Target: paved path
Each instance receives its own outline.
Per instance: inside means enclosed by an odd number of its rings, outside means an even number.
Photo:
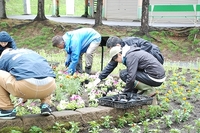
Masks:
[[[94,24],[95,22],[95,20],[94,19],[79,17],[74,17],[66,16],[56,17],[48,16],[49,15],[45,16],[50,20],[57,22],[75,23],[86,24]],[[178,23],[180,24],[176,23],[152,23],[154,24],[150,24],[150,26],[155,27],[189,27],[200,26],[200,24],[193,25],[195,24],[191,23]],[[103,20],[103,24],[105,25],[114,26],[141,26],[141,22],[119,21],[111,21]],[[33,20],[36,16],[37,15],[16,15],[18,16],[14,15],[16,16],[7,16],[8,18],[15,19],[29,19]]]

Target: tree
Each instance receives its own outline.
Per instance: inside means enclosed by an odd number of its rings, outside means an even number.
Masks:
[[[142,11],[141,24],[140,31],[141,33],[146,35],[149,36],[149,10],[148,12],[149,8],[149,0],[143,0],[142,5]]]
[[[102,20],[102,8],[103,2],[102,1],[104,0],[97,0],[97,11],[95,15],[95,23],[94,27],[96,27],[100,25],[103,25]]]
[[[6,5],[5,0],[0,0],[0,19],[7,19],[6,10],[5,12],[5,7]]]
[[[46,15],[45,17],[44,6],[44,0],[38,0],[38,10],[36,18],[35,17],[34,21],[42,21],[47,20]]]
[[[56,17],[60,17],[59,12],[59,0],[56,0]]]
[[[83,17],[87,17],[88,15],[88,0],[85,0],[85,13],[81,16]]]

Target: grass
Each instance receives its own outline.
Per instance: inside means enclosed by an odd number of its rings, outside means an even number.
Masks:
[[[23,0],[21,0],[17,1],[17,2],[13,0],[10,0],[6,2],[6,11],[7,15],[20,15],[24,14],[23,7]],[[84,14],[85,7],[84,4],[84,0],[75,0],[74,3],[75,4],[74,15],[72,16],[80,16]],[[52,15],[53,13],[53,9],[52,0],[45,0],[45,15]],[[61,16],[64,15],[66,15],[66,11],[67,7],[66,4],[66,0],[60,0],[59,7],[59,12]],[[36,15],[37,13],[37,7],[38,1],[36,0],[30,0],[31,8],[31,13],[32,15]]]

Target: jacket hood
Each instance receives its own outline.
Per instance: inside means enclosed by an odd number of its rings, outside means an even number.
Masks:
[[[138,47],[125,45],[122,49],[122,56],[125,57],[126,55],[127,54],[135,51],[139,51],[141,49]]]
[[[10,35],[5,31],[1,31],[0,34],[0,42],[12,42],[12,39]]]

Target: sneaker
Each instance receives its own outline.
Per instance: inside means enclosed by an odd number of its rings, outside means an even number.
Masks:
[[[46,104],[47,103],[42,103],[40,107],[41,111],[41,115],[47,116],[51,115],[51,110],[50,105]]]
[[[0,109],[0,119],[8,119],[9,120],[17,118],[16,117],[16,109],[10,110],[4,110]]]

